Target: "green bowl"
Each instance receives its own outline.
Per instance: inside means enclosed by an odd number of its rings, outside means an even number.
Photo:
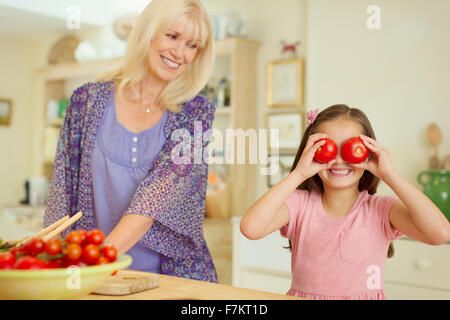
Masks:
[[[0,299],[21,300],[38,300],[61,299],[74,299],[85,296],[94,291],[98,285],[110,277],[114,271],[128,267],[132,262],[131,256],[123,254],[118,256],[115,262],[102,265],[83,267],[74,267],[54,269],[30,270],[0,270]]]

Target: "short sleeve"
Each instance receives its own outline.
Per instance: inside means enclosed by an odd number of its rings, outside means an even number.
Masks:
[[[309,192],[305,190],[299,190],[297,189],[292,192],[288,198],[284,203],[287,206],[289,214],[289,223],[284,226],[280,229],[280,233],[283,237],[292,239],[293,235],[297,234],[297,230],[304,212],[305,207],[306,209],[307,201],[309,196]]]
[[[393,205],[398,199],[398,197],[390,196],[381,196],[379,199],[379,207],[382,214],[382,218],[384,233],[388,239],[390,241],[398,239],[404,235],[399,231],[397,230],[392,230],[389,218],[390,212]]]

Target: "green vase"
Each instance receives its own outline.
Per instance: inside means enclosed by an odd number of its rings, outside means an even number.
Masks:
[[[447,218],[450,222],[450,198],[449,200],[450,192],[450,171],[446,170],[427,170],[419,173],[418,177],[418,181],[424,188],[423,192],[443,213]]]

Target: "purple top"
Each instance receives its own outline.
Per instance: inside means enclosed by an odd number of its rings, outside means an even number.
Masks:
[[[161,258],[161,274],[205,281],[217,282],[217,274],[210,253],[203,235],[203,226],[208,168],[207,162],[195,163],[195,150],[203,150],[208,147],[215,110],[214,104],[204,96],[198,95],[182,104],[181,112],[169,112],[164,129],[166,141],[163,147],[154,160],[146,178],[139,185],[132,198],[130,205],[124,214],[138,214],[156,219],[147,233],[139,240],[140,244],[159,253]],[[48,226],[66,215],[72,216],[81,210],[83,214],[78,221],[62,232],[64,237],[72,230],[95,228],[95,208],[92,181],[92,158],[98,131],[110,92],[114,87],[114,83],[110,81],[88,83],[75,90],[71,97],[60,133],[44,219],[44,226]],[[172,152],[179,152],[180,132],[191,137],[191,161],[181,163],[172,161]]]
[[[163,130],[167,117],[167,112],[165,112],[158,123],[149,129],[136,133],[130,131],[118,122],[116,114],[115,97],[114,90],[111,90],[105,108],[97,136],[92,159],[92,177],[96,224],[105,234],[109,234],[116,226],[129,206],[132,198],[140,183],[145,179],[154,160],[166,141]],[[139,242],[127,252],[134,259],[130,269],[156,273],[160,273],[161,260],[159,254],[155,251],[146,247]]]

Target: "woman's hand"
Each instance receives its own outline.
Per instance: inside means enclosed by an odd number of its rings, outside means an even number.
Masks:
[[[294,171],[301,176],[303,180],[305,180],[313,176],[317,173],[322,170],[330,169],[336,162],[338,160],[334,159],[327,163],[320,163],[314,160],[315,153],[319,148],[325,144],[325,141],[321,141],[317,142],[318,140],[323,139],[329,137],[325,134],[321,133],[313,134],[309,137],[304,150],[300,158]]]
[[[358,164],[351,164],[351,166],[364,169],[370,171],[374,175],[383,180],[387,177],[391,175],[395,172],[388,150],[375,140],[371,138],[361,134],[360,137],[363,141],[365,146],[371,151],[372,155],[373,156],[369,156],[368,160]]]

